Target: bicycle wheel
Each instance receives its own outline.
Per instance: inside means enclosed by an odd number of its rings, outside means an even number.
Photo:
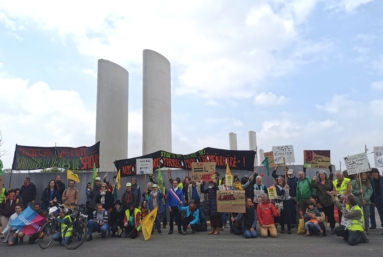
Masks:
[[[56,226],[56,222],[55,222],[52,220],[50,220],[44,225],[40,233],[39,232],[38,244],[41,249],[45,249],[49,247],[52,241],[53,237],[53,236],[57,231]]]
[[[76,249],[82,245],[85,241],[87,236],[87,227],[85,223],[81,221],[74,221],[67,226],[64,232],[64,236],[66,234],[68,229],[71,228],[72,228],[72,233],[70,239],[69,244],[64,246],[68,249],[71,250],[72,250]]]

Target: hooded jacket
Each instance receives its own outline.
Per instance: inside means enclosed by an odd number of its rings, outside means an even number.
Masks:
[[[311,182],[309,178],[305,177],[304,179],[299,179],[297,184],[296,193],[296,200],[297,202],[310,199],[310,198],[312,194],[311,186]]]

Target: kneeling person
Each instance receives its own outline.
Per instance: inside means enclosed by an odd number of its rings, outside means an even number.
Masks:
[[[52,238],[52,240],[56,241],[61,242],[61,245],[68,245],[70,242],[70,238],[72,234],[72,229],[69,228],[67,232],[64,235],[64,232],[67,226],[72,222],[72,218],[71,217],[68,213],[69,213],[69,210],[66,208],[62,208],[59,212],[59,216],[58,218],[52,217],[59,223],[60,229],[60,231],[55,233]]]
[[[266,194],[262,194],[261,197],[261,201],[262,202],[257,205],[257,215],[259,223],[261,227],[261,235],[263,238],[267,237],[270,232],[270,237],[276,238],[277,236],[277,231],[274,222],[274,217],[280,216],[273,204],[268,201],[268,197]]]
[[[185,216],[183,222],[183,235],[186,235],[187,233],[186,229],[188,228],[190,229],[191,228],[192,229],[192,233],[195,233],[196,230],[198,225],[200,224],[199,215],[199,209],[197,208],[194,200],[192,200],[189,202],[189,206],[181,207],[179,204],[179,207],[178,207],[180,211],[185,212]]]
[[[239,222],[240,220],[242,224],[241,228],[245,238],[256,238],[257,236],[256,225],[257,221],[257,217],[253,202],[250,198],[246,198],[246,213],[242,213],[238,214],[235,218],[233,217],[230,219],[234,222]]]
[[[102,205],[97,203],[96,207],[96,211],[93,212],[93,220],[89,220],[88,225],[88,237],[87,241],[91,241],[93,239],[92,237],[92,233],[95,232],[99,232],[101,233],[101,237],[104,238],[106,237],[106,233],[108,229],[108,214],[107,210],[103,209]]]
[[[135,204],[131,201],[128,205],[128,209],[125,212],[124,221],[123,219],[125,230],[125,232],[124,237],[128,237],[128,236],[133,239],[137,237],[138,237],[139,233],[138,231],[142,228],[140,224],[141,220],[141,213],[139,209],[135,208]]]

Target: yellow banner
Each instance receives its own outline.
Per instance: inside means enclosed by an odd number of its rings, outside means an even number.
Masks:
[[[156,207],[141,221],[142,228],[142,232],[144,237],[144,240],[146,240],[150,239],[152,232],[152,231],[157,214],[158,210],[158,207]]]

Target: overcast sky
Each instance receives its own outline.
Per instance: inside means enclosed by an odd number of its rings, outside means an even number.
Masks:
[[[171,62],[173,152],[183,154],[194,152],[204,147],[229,148],[229,132],[237,133],[239,149],[248,149],[248,130],[257,131],[258,149],[271,150],[272,146],[290,144],[294,145],[297,165],[303,162],[303,150],[331,150],[333,164],[339,168],[339,162],[345,156],[363,152],[365,144],[372,151],[374,146],[383,146],[383,0],[315,0],[199,1],[102,1],[101,5],[93,1],[28,1],[0,1],[0,129],[6,142],[3,147],[10,153],[3,157],[4,168],[11,168],[15,144],[41,146],[88,146],[95,143],[95,124],[97,81],[97,60],[101,58],[117,63],[129,71],[129,127],[128,156],[133,157],[142,155],[142,50],[151,49],[164,55]],[[372,153],[370,160],[374,165]]]

